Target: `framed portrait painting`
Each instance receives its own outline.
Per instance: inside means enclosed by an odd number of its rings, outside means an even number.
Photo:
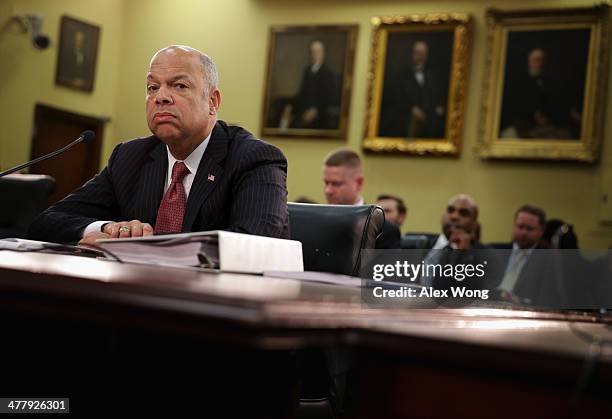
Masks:
[[[276,136],[345,139],[347,134],[348,117],[357,30],[357,24],[343,26],[284,26],[271,28],[263,108],[262,134]]]
[[[75,89],[87,92],[92,92],[94,88],[95,74],[98,50],[100,31],[100,27],[66,16],[62,16],[60,28],[59,47],[56,71],[56,84]]]
[[[423,15],[377,17],[372,20],[374,26],[369,79],[365,136],[363,147],[365,151],[382,152],[397,152],[420,155],[458,155],[461,147],[471,38],[471,17],[465,14],[427,14]]]
[[[487,158],[571,160],[589,162],[597,161],[603,132],[603,117],[608,70],[609,40],[609,6],[598,6],[593,8],[511,11],[487,10],[487,64],[483,91],[481,129],[478,149],[481,157]]]

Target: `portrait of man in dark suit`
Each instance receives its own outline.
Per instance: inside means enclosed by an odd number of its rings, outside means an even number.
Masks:
[[[283,126],[288,126],[294,128],[303,128],[326,129],[337,127],[339,114],[340,91],[338,84],[339,77],[330,68],[325,61],[325,46],[321,40],[312,40],[309,46],[310,62],[304,69],[298,93],[293,98],[284,108],[280,123]]]
[[[354,35],[356,28],[350,26],[340,27],[297,27],[273,29],[269,56],[263,130],[263,134],[293,136],[324,136],[341,137],[346,130],[348,114],[348,101],[350,86],[345,85],[345,79],[350,78],[354,49]]]
[[[453,33],[442,33],[421,34],[407,33],[389,34],[385,65],[384,83],[379,122],[378,137],[425,138],[445,138],[446,113],[450,75]]]
[[[65,16],[62,17],[60,42],[56,72],[56,83],[64,86],[86,91],[93,91],[100,28]]]
[[[540,139],[579,139],[581,135],[582,106],[584,99],[589,43],[589,31],[585,29],[569,29],[565,30],[549,30],[510,32],[508,36],[499,136],[501,138]]]

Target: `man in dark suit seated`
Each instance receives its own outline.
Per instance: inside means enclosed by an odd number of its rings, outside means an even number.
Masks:
[[[432,247],[433,250],[442,249],[448,246],[455,249],[461,249],[465,250],[474,247],[482,247],[482,245],[476,238],[476,233],[478,226],[478,218],[479,210],[476,201],[470,196],[466,194],[459,194],[450,199],[442,216],[441,221],[442,232]]]
[[[503,252],[502,256],[500,276],[490,285],[502,292],[515,296],[523,302],[539,305],[553,305],[559,301],[558,288],[554,283],[560,280],[561,273],[558,269],[559,267],[550,253],[542,250],[541,240],[544,232],[546,217],[544,210],[535,206],[527,204],[520,207],[515,213],[512,234],[512,242],[504,245],[498,244],[496,248],[506,248],[508,252]]]
[[[363,188],[364,178],[360,157],[355,151],[348,149],[339,149],[328,154],[324,161],[324,171],[323,175],[324,191],[326,198],[328,204],[343,205],[363,205],[364,201],[360,194]],[[384,222],[383,231],[376,241],[376,249],[396,249],[400,248],[400,232],[398,227],[387,220]]]
[[[487,248],[476,238],[479,210],[476,201],[470,196],[466,194],[459,194],[450,198],[441,219],[442,231],[424,259],[424,264],[449,264],[454,265],[462,263],[475,264],[485,256],[480,251]],[[434,286],[438,288],[444,288],[451,283],[446,280],[438,278],[432,275],[423,275],[420,279],[421,284],[427,286]]]
[[[546,220],[544,211],[540,208],[528,204],[520,207],[515,213],[514,222],[512,232],[512,242],[506,244],[503,248],[512,250],[505,259],[505,271],[500,283],[497,285],[499,289],[509,292],[515,292],[520,279],[523,284],[526,280],[526,274],[529,269],[525,269],[527,264],[535,249],[539,246],[544,230]],[[498,249],[503,247],[499,244]]]
[[[429,65],[429,47],[426,41],[418,40],[411,45],[410,65],[403,66],[394,74],[390,74],[389,80],[385,84],[382,101],[379,137],[426,138],[443,138],[445,130],[446,97],[438,74]]]
[[[47,210],[32,223],[29,234],[31,238],[45,241],[91,243],[100,238],[145,236],[154,234],[225,229],[238,232],[284,238],[288,238],[288,219],[286,182],[287,162],[282,152],[275,147],[257,139],[245,130],[216,120],[221,100],[215,64],[208,56],[193,48],[184,46],[169,46],[157,52],[150,62],[146,80],[146,115],[149,128],[154,135],[120,144],[115,148],[105,169],[90,181]]]
[[[403,199],[397,196],[388,194],[382,194],[377,197],[376,204],[384,209],[385,215],[385,219],[395,224],[400,230],[406,218],[407,214],[407,209]]]
[[[338,126],[341,85],[337,80],[337,76],[325,61],[325,46],[321,40],[315,39],[310,42],[309,47],[310,63],[304,68],[299,90],[295,97],[284,107],[282,122],[282,126],[289,124],[291,128],[310,129],[334,129]]]

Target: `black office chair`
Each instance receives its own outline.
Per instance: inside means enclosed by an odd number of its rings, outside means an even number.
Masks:
[[[15,174],[0,178],[0,196],[2,196],[2,204],[0,207],[0,238],[14,237],[21,238],[26,238],[28,227],[35,217],[48,207],[48,198],[55,189],[55,178],[45,175]]]
[[[505,242],[497,242],[487,243],[486,246],[487,246],[494,249],[512,249],[512,243],[507,241]]]
[[[432,248],[436,241],[439,235],[432,233],[407,233],[401,237],[401,249],[428,249]]]
[[[360,254],[362,249],[374,249],[377,237],[382,233],[384,221],[384,211],[380,207],[373,205],[352,206],[348,205],[327,205],[296,203],[288,203],[291,239],[302,242],[304,269],[308,271],[319,271],[358,276],[360,267]],[[313,348],[300,351],[302,370],[302,387],[299,407],[295,415],[295,419],[330,418],[335,417],[330,396],[330,374],[326,359],[329,355],[318,349]]]
[[[384,221],[384,211],[376,205],[329,205],[294,203],[288,203],[291,239],[302,242],[304,269],[308,271],[316,271],[336,273],[354,276],[358,276],[360,267],[360,254],[362,249],[374,249],[377,237],[382,233]]]

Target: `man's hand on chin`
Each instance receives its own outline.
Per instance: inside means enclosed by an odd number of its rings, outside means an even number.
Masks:
[[[457,226],[453,226],[451,230],[451,236],[448,238],[452,248],[462,250],[471,250],[471,241],[474,239],[473,234],[469,233],[465,228]]]

